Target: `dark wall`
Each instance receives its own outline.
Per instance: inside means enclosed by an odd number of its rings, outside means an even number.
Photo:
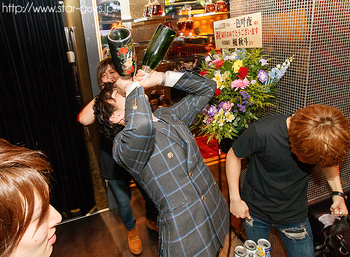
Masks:
[[[52,194],[52,205],[70,218],[70,210],[80,209],[83,214],[89,211],[95,205],[88,156],[83,133],[83,127],[76,122],[76,116],[80,108],[77,98],[76,86],[73,77],[71,68],[68,64],[66,54],[67,48],[62,20],[57,1],[50,0],[18,1],[2,1],[0,8],[0,58],[1,62],[0,79],[0,137],[5,138],[13,144],[21,144],[29,148],[41,150],[46,153],[53,167]],[[34,9],[40,6],[49,9]]]

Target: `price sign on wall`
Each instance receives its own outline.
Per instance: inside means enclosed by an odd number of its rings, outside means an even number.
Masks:
[[[262,34],[261,17],[261,13],[255,13],[251,14],[233,18],[217,21],[213,23],[215,40],[215,44],[216,48],[262,48]]]

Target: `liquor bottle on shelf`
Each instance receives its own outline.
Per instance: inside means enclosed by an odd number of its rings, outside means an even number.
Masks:
[[[184,36],[185,25],[185,21],[181,18],[179,18],[179,20],[177,22],[177,26],[179,34],[180,37]],[[180,14],[181,16],[181,11]]]
[[[151,0],[148,0],[148,4],[146,5],[145,6],[144,12],[143,15],[145,17],[151,17],[152,15],[153,8],[152,5]]]
[[[180,17],[178,21],[177,22],[177,26],[179,34],[180,37],[184,36],[185,27],[185,23],[184,19]],[[182,14],[182,10],[179,11],[179,16],[183,15]]]
[[[170,106],[170,102],[169,98],[165,95],[165,90],[161,90],[161,96],[159,98],[159,107],[165,107]]]
[[[163,9],[162,11],[161,6],[159,2],[157,1],[159,0],[155,0],[152,4],[152,15],[154,16],[158,16],[163,14]]]
[[[166,24],[165,25],[170,28],[173,29],[173,24],[171,20],[166,20]]]
[[[218,0],[215,4],[215,10],[218,12],[226,12],[227,10],[227,4],[226,2],[222,0]]]
[[[194,23],[191,16],[191,9],[189,6],[188,11],[188,18],[186,22],[186,27],[187,35],[191,37],[193,35]]]
[[[156,69],[156,68],[163,59],[175,38],[176,32],[172,29],[164,25],[160,24],[158,26],[149,43],[143,57],[142,70],[149,74],[152,70]],[[146,79],[149,75],[146,75],[145,78]]]
[[[152,90],[152,92],[151,92],[149,100],[152,110],[153,111],[157,109],[159,105],[159,100],[160,96],[157,92],[156,90]]]
[[[206,13],[211,12],[215,12],[215,5],[216,4],[212,3],[212,0],[208,0],[208,1],[205,6],[205,11]]]

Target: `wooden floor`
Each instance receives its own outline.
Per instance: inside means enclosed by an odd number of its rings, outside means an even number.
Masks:
[[[128,247],[126,231],[121,220],[115,211],[106,210],[99,213],[67,222],[61,224],[57,226],[57,240],[54,246],[52,257],[126,257],[135,256],[129,251]],[[143,253],[139,256],[157,256],[157,252],[158,234],[148,229],[146,224],[144,201],[141,194],[137,188],[132,188],[132,199],[131,203],[134,216],[136,220],[143,246]]]
[[[135,256],[129,251],[128,246],[126,232],[121,220],[116,211],[110,211],[107,209],[98,213],[70,221],[63,222],[57,226],[57,240],[54,246],[52,257],[126,257]],[[158,234],[148,229],[146,225],[145,210],[145,204],[141,194],[135,186],[132,190],[132,197],[131,204],[134,216],[137,221],[137,225],[139,229],[140,235],[143,245],[143,252],[140,256],[148,257],[157,256],[157,252]],[[225,158],[214,157],[207,159],[207,164],[211,170],[226,199],[228,199],[228,193],[225,172]],[[228,256],[234,256],[233,250],[236,245],[241,243],[234,234],[231,234],[232,242],[229,252]]]

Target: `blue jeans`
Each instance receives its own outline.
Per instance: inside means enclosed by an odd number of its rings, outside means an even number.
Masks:
[[[253,222],[252,225],[245,221],[244,225],[247,237],[247,238],[256,242],[261,238],[269,239],[270,231],[272,227],[276,228],[287,251],[289,257],[314,257],[313,237],[311,227],[308,219],[305,221],[300,223],[278,224],[270,224],[256,218],[252,217]]]
[[[122,179],[119,180],[113,179],[109,180],[107,180],[108,182],[108,186],[111,190],[116,200],[119,215],[123,223],[127,230],[131,230],[135,228],[135,224],[136,222],[133,216],[132,211],[130,204],[131,196],[130,184],[130,180],[126,180]]]

